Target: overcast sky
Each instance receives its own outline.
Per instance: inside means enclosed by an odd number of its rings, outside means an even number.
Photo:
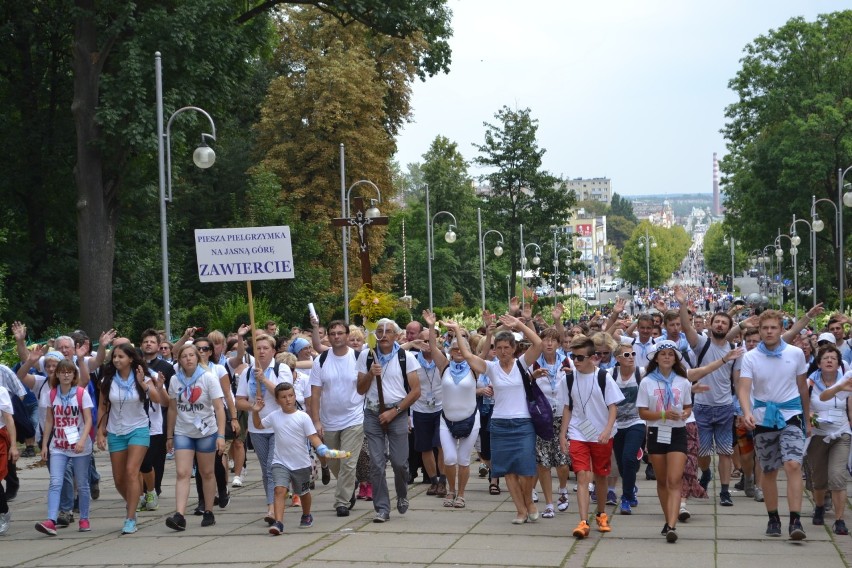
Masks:
[[[484,122],[494,123],[494,113],[503,106],[531,109],[533,118],[539,119],[538,142],[545,150],[544,169],[567,178],[611,177],[614,191],[622,195],[712,192],[712,153],[725,154],[725,142],[719,131],[724,125],[724,108],[736,99],[726,85],[739,69],[744,46],[797,15],[813,21],[818,14],[850,8],[850,1],[734,0],[699,1],[691,0],[447,0],[453,12],[452,72],[415,83],[412,98],[413,120],[399,135],[397,160],[403,166],[421,159],[433,139],[441,134],[456,142],[468,162],[477,154],[472,144],[484,141]],[[471,165],[470,173],[476,177],[484,172]]]

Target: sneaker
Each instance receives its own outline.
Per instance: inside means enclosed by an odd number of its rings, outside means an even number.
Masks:
[[[137,524],[136,519],[126,519],[123,526],[122,534],[132,534],[137,532]]]
[[[166,457],[167,460],[172,460],[174,457],[174,451],[170,451],[172,452],[167,452]]]
[[[100,489],[99,482],[95,481],[90,486],[90,494],[91,500],[98,500],[100,496]],[[8,501],[8,496],[7,499]]]
[[[397,498],[397,511],[401,514],[405,514],[409,507],[409,501],[405,498]]]
[[[311,514],[301,515],[300,521],[299,528],[308,528],[312,527],[313,523],[313,518]]]
[[[561,512],[567,511],[569,507],[569,498],[567,492],[560,491],[559,497],[557,503],[557,510]]]
[[[51,520],[47,520],[35,524],[35,529],[40,532],[49,536],[57,536],[56,524]]]
[[[764,502],[764,494],[762,489],[758,487],[755,487],[754,492],[754,500],[757,502]]]
[[[689,512],[686,507],[683,503],[680,507],[679,511],[678,520],[681,522],[686,522],[691,516],[690,512]]]
[[[68,511],[60,511],[57,520],[55,524],[57,528],[66,528],[74,521],[74,517],[72,512]]]
[[[836,520],[832,527],[834,534],[839,535],[848,535],[849,532],[843,520]]]
[[[628,499],[622,497],[619,511],[621,515],[631,515],[632,511],[631,506]]]
[[[720,505],[726,507],[733,506],[733,502],[731,496],[729,492],[720,492]]]
[[[648,463],[645,470],[646,480],[656,480],[656,478],[654,470],[652,465]]]
[[[324,486],[329,484],[331,476],[330,472],[330,468],[327,466],[321,468],[321,481]]]
[[[194,510],[193,513],[194,516],[203,516],[204,512],[204,509],[203,504],[199,503]]]
[[[204,527],[212,526],[216,524],[214,514],[210,511],[205,511],[201,522],[201,526]]]
[[[429,488],[427,489],[426,494],[428,496],[435,496],[437,493],[437,482],[431,484]]]
[[[742,491],[745,489],[745,477],[742,477],[734,486],[735,490]]]
[[[628,500],[631,507],[632,508],[636,508],[639,504],[637,496],[638,494],[638,487],[634,487],[634,493]]]
[[[824,525],[824,515],[825,511],[824,507],[818,506],[814,509],[812,520],[812,525]]]
[[[803,540],[807,537],[799,519],[794,519],[790,524],[788,529],[789,539],[796,541]]]
[[[243,481],[241,477],[242,476],[235,476],[232,482],[232,487],[243,487]]]
[[[551,505],[547,505],[544,511],[541,515],[542,518],[554,518],[555,516],[555,511],[553,506]]]
[[[177,531],[184,531],[186,527],[186,521],[183,515],[176,512],[172,516],[167,518],[165,522],[166,526],[171,529]]]
[[[447,490],[445,478],[441,477],[439,482],[438,482],[436,491],[435,496],[439,498],[444,498],[447,494]]]
[[[665,536],[666,536],[666,541],[669,543],[674,543],[678,540],[678,535],[675,528],[671,527]]]
[[[158,509],[159,505],[159,501],[158,496],[155,491],[151,491],[145,494],[145,507],[147,511],[154,511]]]
[[[225,509],[229,505],[231,497],[229,492],[221,492],[218,497],[218,505],[220,509]]]
[[[11,511],[0,515],[0,535],[4,535],[8,530],[11,519]]]
[[[299,495],[293,494],[292,497],[292,507],[299,508],[301,508],[301,499]]]
[[[282,522],[275,521],[269,528],[268,533],[275,536],[282,534],[284,531],[284,527]]]
[[[666,523],[665,523],[661,531],[661,535],[665,535],[671,530],[672,530],[670,526]]]
[[[136,512],[141,512],[146,510],[146,494],[142,493],[144,494],[140,495],[139,500],[137,504]]]
[[[489,472],[489,469],[487,465],[483,463],[481,463],[479,467],[478,473],[480,478],[484,478],[488,476]]]
[[[590,532],[590,528],[588,524],[585,520],[581,520],[571,534],[576,538],[581,539],[586,538]]]
[[[348,517],[350,513],[348,508],[344,506],[340,506],[336,508],[336,513],[338,517]]]
[[[81,532],[90,532],[91,530],[90,523],[88,519],[80,519],[78,525],[78,531]]]
[[[618,504],[618,500],[616,494],[614,490],[608,490],[607,495],[607,499],[606,504],[609,505],[614,505]]]
[[[229,458],[228,463],[229,472],[233,473],[235,469],[235,465],[234,460]]]
[[[744,489],[744,493],[746,497],[750,498],[754,498],[755,494],[755,487],[753,478],[745,478]]]
[[[535,503],[537,503],[539,499],[537,491],[534,488],[532,491],[532,501]]]
[[[765,535],[773,537],[781,537],[781,524],[780,519],[776,518],[771,518],[768,522],[766,531]]]
[[[712,471],[708,468],[707,470],[703,470],[700,478],[699,483],[706,491],[712,478]]]
[[[389,521],[389,514],[386,512],[377,512],[373,520],[374,523],[383,523]]]
[[[599,532],[609,532],[612,530],[608,523],[608,517],[605,512],[597,513],[595,519],[596,519],[597,527]]]

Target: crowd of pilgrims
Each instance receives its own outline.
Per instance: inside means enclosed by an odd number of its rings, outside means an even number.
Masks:
[[[592,528],[610,533],[610,514],[630,515],[639,504],[637,474],[655,481],[665,541],[676,543],[680,523],[690,520],[689,500],[707,499],[715,454],[720,506],[732,507],[731,481],[747,498],[766,502],[769,536],[781,536],[776,473],[786,471],[790,539],[806,538],[801,519],[802,493],[811,491],[816,504],[811,523],[820,526],[831,512],[835,534],[848,534],[843,518],[850,447],[849,393],[852,389],[852,349],[846,336],[851,320],[837,313],[823,330],[809,325],[823,310],[818,305],[798,320],[780,312],[744,313],[741,305],[706,313],[706,294],[701,287],[678,287],[653,296],[640,314],[626,313],[627,300],[619,299],[607,314],[587,314],[578,322],[566,321],[559,303],[545,318],[513,299],[506,315],[485,314],[476,330],[438,319],[429,310],[403,328],[388,318],[377,322],[375,349],[368,348],[365,330],[338,319],[322,325],[313,315],[309,332],[295,328],[279,337],[274,321],[253,332],[248,325],[228,334],[190,328],[173,344],[154,328],[144,331],[135,343],[111,330],[99,335],[96,351],[83,331],[29,346],[24,324],[12,324],[20,363],[0,368],[0,489],[0,535],[9,530],[12,503],[20,485],[16,463],[21,456],[45,459],[50,473],[45,518],[34,529],[50,537],[77,521],[79,531],[92,531],[92,502],[102,494],[93,451],[108,451],[115,490],[127,506],[121,533],[137,532],[137,515],[158,509],[166,460],[175,460],[175,511],[164,520],[169,530],[186,531],[188,516],[198,516],[202,527],[216,524],[214,512],[228,508],[234,488],[244,487],[249,468],[266,491],[257,511],[270,535],[283,534],[285,509],[297,509],[299,529],[313,526],[311,489],[337,480],[334,494],[320,506],[344,518],[359,500],[372,502],[378,524],[408,512],[408,490],[422,468],[426,490],[448,509],[465,508],[472,461],[479,462],[477,476],[487,479],[490,496],[508,492],[516,510],[510,522],[521,525],[564,516],[577,527],[565,532],[582,540]],[[392,508],[387,463],[396,499]]]

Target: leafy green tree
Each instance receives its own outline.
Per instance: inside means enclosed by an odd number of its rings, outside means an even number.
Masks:
[[[635,229],[636,223],[624,217],[617,215],[607,215],[607,238],[616,250],[622,250]]]
[[[738,228],[738,236],[746,249],[760,248],[774,241],[778,228],[786,233],[793,213],[809,218],[812,196],[837,201],[837,170],[852,164],[852,99],[849,88],[849,70],[852,66],[852,52],[848,48],[848,38],[852,36],[852,10],[819,15],[813,23],[795,17],[779,28],[757,38],[745,48],[741,69],[729,83],[739,99],[726,108],[727,123],[723,130],[729,151],[721,163],[727,212],[726,223]],[[836,272],[838,263],[831,245],[834,216],[830,208],[818,204],[817,209],[826,225],[818,241],[819,262],[825,272]]]
[[[690,240],[688,235],[682,227],[676,226],[670,229],[652,225],[647,221],[642,221],[636,228],[622,251],[621,275],[626,281],[639,283],[641,287],[645,287],[650,272],[650,285],[655,288],[665,283],[678,268],[688,252],[690,245]],[[646,263],[646,247],[650,256]],[[650,243],[650,247],[646,245],[646,235]]]
[[[703,239],[705,264],[709,270],[718,274],[731,274],[731,250],[729,236],[733,233],[719,223],[714,223],[708,229]],[[741,274],[747,264],[747,253],[742,246],[734,245],[734,266],[737,274]]]
[[[531,118],[531,109],[514,110],[504,105],[495,115],[497,124],[485,123],[485,144],[475,146],[480,153],[473,162],[492,171],[482,177],[490,185],[484,209],[489,226],[506,228],[503,233],[507,240],[505,248],[510,261],[510,285],[514,290],[520,259],[519,226],[524,225],[526,243],[536,242],[543,246],[552,238],[550,227],[563,225],[567,221],[570,208],[574,205],[575,199],[560,179],[541,169],[542,157],[546,150],[539,147],[536,138],[539,120]]]
[[[612,195],[611,203],[607,215],[610,216],[619,216],[635,224],[639,223],[633,210],[632,202],[622,197],[617,192]]]

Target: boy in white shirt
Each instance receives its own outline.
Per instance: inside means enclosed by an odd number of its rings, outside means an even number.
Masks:
[[[311,464],[307,443],[312,445],[320,457],[325,457],[329,449],[321,442],[309,414],[296,409],[296,394],[292,383],[279,383],[275,388],[274,395],[281,409],[272,412],[261,420],[262,428],[271,428],[274,432],[274,451],[271,474],[274,482],[274,512],[275,522],[269,527],[269,533],[276,536],[284,532],[283,519],[288,491],[301,497],[302,514],[299,528],[308,528],[312,526],[310,485],[311,475]]]
[[[588,536],[590,529],[587,519],[590,505],[589,484],[594,479],[597,493],[597,505],[596,522],[600,532],[611,532],[606,511],[607,478],[610,474],[614,432],[617,413],[616,405],[623,400],[624,396],[611,377],[604,371],[599,379],[594,341],[580,334],[571,342],[571,355],[573,380],[569,380],[570,388],[568,399],[564,400],[562,424],[559,439],[561,450],[571,457],[572,468],[577,476],[578,486],[577,498],[580,517],[580,522],[572,534],[579,540]],[[602,390],[599,380],[604,380]]]

